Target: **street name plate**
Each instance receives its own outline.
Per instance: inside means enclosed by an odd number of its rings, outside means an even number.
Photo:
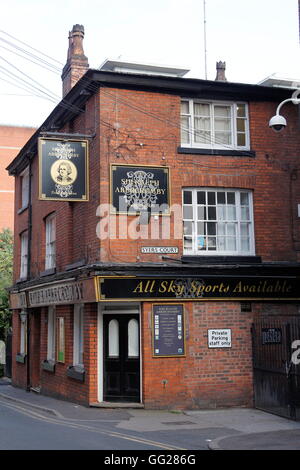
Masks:
[[[166,246],[143,246],[145,247],[141,247],[141,253],[148,254],[177,254],[179,251],[178,247]]]

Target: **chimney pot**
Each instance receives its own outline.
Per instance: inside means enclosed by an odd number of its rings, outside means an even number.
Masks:
[[[216,79],[214,80],[219,81],[227,81],[225,74],[226,66],[226,62],[225,62],[220,61],[216,63],[216,67],[217,71]]]

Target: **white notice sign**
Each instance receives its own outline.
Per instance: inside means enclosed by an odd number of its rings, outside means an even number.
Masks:
[[[231,347],[231,329],[209,329],[208,332],[208,347],[211,348],[226,348]]]

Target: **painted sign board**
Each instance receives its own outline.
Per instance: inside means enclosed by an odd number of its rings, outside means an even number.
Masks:
[[[56,305],[80,303],[95,302],[96,300],[95,287],[94,281],[91,277],[90,279],[83,279],[76,282],[58,282],[48,283],[44,286],[29,288],[19,293],[10,293],[10,307],[13,309],[32,308],[51,305]]]
[[[100,276],[96,278],[97,301],[146,300],[185,301],[198,300],[196,301],[216,300],[266,300],[300,300],[300,279],[295,277],[276,278],[270,277],[233,277],[229,276],[219,277],[201,276],[203,277],[154,277],[118,276]]]
[[[84,140],[62,140],[46,138],[39,138],[39,199],[44,200],[77,201],[88,201],[89,197],[88,180],[88,141]]]
[[[118,165],[114,163],[111,167],[110,187],[111,197],[111,203],[114,213],[133,214],[143,212],[151,212],[152,215],[158,214],[169,215],[170,211],[169,169],[168,167],[142,166]]]

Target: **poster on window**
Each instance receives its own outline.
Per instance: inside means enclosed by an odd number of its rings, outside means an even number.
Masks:
[[[117,165],[111,165],[111,171],[110,186],[112,211],[115,213],[128,214],[132,213],[149,212],[154,215],[156,214],[169,215],[170,211],[169,176],[169,168],[165,167],[143,166]]]
[[[88,201],[89,197],[88,178],[88,141],[84,140],[69,140],[65,141],[56,139],[44,138],[39,138],[39,199],[44,200],[75,201]]]

